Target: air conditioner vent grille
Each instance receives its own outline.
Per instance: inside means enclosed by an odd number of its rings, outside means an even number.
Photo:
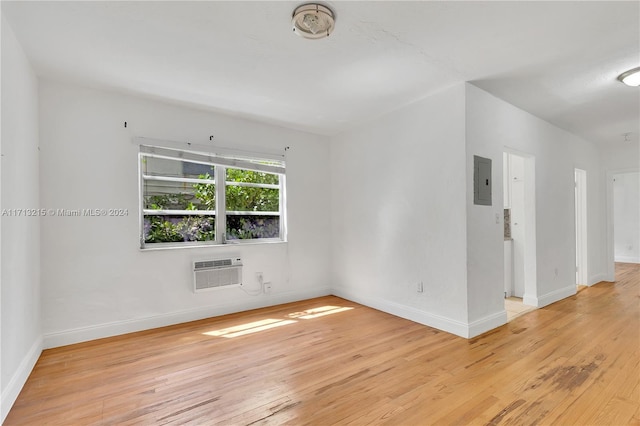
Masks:
[[[215,259],[203,261],[193,261],[193,283],[195,292],[224,287],[237,286],[242,284],[242,262],[241,258],[232,258],[228,259]]]
[[[232,266],[234,260],[230,259],[221,259],[217,260],[200,261],[194,262],[194,270],[212,268],[217,268],[227,266]]]

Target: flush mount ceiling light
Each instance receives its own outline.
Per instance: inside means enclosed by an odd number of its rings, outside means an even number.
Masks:
[[[299,6],[293,11],[292,21],[293,31],[297,34],[305,38],[312,39],[318,39],[328,37],[334,28],[335,22],[335,18],[333,12],[327,7],[313,3]]]
[[[638,67],[625,72],[618,76],[618,80],[625,84],[629,86],[640,86],[640,67]]]

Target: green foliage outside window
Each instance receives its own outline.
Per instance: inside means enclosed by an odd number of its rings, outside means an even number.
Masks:
[[[192,185],[195,190],[195,195],[198,200],[203,207],[207,210],[215,210],[215,185],[203,183],[199,183]],[[197,178],[202,179],[211,180],[212,178],[209,173],[202,175],[202,174]]]
[[[248,211],[277,212],[279,209],[279,189],[240,186],[227,184],[226,189],[226,209],[229,211]],[[252,171],[235,169],[227,169],[226,173],[227,177],[227,182],[235,182],[269,184],[277,185],[279,181],[278,175],[264,173]]]
[[[166,242],[180,242],[184,241],[184,237],[178,231],[177,227],[170,221],[166,220],[160,216],[150,216],[145,219],[145,242],[149,243]],[[148,224],[148,231],[146,228]]]
[[[226,211],[267,212],[279,212],[280,189],[233,185],[232,182],[279,185],[279,175],[246,170],[226,169]],[[215,240],[215,218],[211,216],[165,216],[147,215],[145,219],[145,242],[149,243]],[[215,185],[206,183],[193,184],[194,194],[175,194],[145,196],[145,208],[157,210],[216,210]],[[227,231],[227,238],[235,239],[275,238],[279,236],[279,216],[228,215],[226,219]],[[211,180],[209,173],[199,175],[199,179]]]
[[[175,194],[153,195],[145,197],[145,209],[160,210],[195,210],[195,207],[192,202],[193,197],[189,194],[183,194],[177,193]]]
[[[280,216],[236,216],[228,215],[226,225],[227,239],[247,239],[270,238],[275,238],[279,236],[280,230]]]

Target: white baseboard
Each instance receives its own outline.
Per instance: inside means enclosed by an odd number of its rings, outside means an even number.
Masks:
[[[50,333],[44,334],[44,348],[47,349],[77,343],[124,334],[213,317],[233,313],[293,302],[333,294],[328,287],[271,294],[260,298],[229,305],[200,308],[170,313],[149,317],[126,320]]]
[[[507,319],[505,311],[500,312],[486,317],[469,324],[439,315],[427,312],[408,306],[374,297],[361,296],[347,290],[334,288],[333,294],[337,296],[372,308],[443,331],[465,338],[469,338],[474,337],[498,326],[505,324]]]
[[[628,256],[616,256],[615,258],[615,262],[626,263],[640,263],[640,257]]]
[[[472,338],[477,336],[488,331],[501,326],[507,323],[508,319],[506,310],[503,309],[502,311],[486,316],[478,320],[471,322],[468,326],[468,337]]]
[[[523,296],[523,304],[531,306],[540,307],[540,302],[537,296],[525,293]]]
[[[550,292],[537,298],[538,305],[533,305],[539,307],[543,307],[551,304],[558,301],[576,294],[577,290],[576,285],[572,285]]]
[[[589,278],[588,285],[589,286],[591,286],[603,281],[610,281],[608,280],[607,279],[607,274],[601,273],[603,274],[598,274],[593,276]]]
[[[16,400],[23,387],[41,354],[43,349],[43,340],[40,336],[33,344],[27,353],[4,389],[2,388],[0,404],[0,424],[2,424]]]

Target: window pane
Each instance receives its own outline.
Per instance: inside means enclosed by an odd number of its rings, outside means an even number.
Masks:
[[[197,178],[207,174],[212,177],[208,178],[213,180],[214,172],[214,165],[202,164],[179,160],[142,156],[142,171],[144,175],[190,178]]]
[[[227,211],[245,211],[268,212],[279,212],[279,190],[277,189],[250,187],[234,186],[226,186],[226,207]]]
[[[238,239],[278,238],[280,237],[280,217],[276,216],[226,215],[227,225],[227,239],[231,240]]]
[[[142,157],[142,170],[144,175],[156,177],[156,179],[144,179],[144,199],[143,208],[158,210],[215,210],[215,188],[214,184],[172,181],[171,179],[179,179],[183,178],[194,179],[213,180],[214,166],[178,160],[150,157]],[[162,178],[170,178],[163,181]]]
[[[172,243],[177,246],[181,243],[208,241],[222,243],[222,239],[216,236],[216,226],[225,230],[227,240],[241,240],[279,239],[284,222],[284,212],[280,212],[282,176],[280,170],[284,171],[284,163],[261,160],[238,160],[166,149],[141,147],[140,166],[142,185],[141,203],[143,220],[142,233],[142,246],[166,243]],[[263,171],[240,169],[245,166],[250,168],[255,167]],[[215,196],[224,194],[224,201]],[[214,181],[217,174],[221,181]]]
[[[205,164],[186,162],[182,162],[182,170],[183,176],[188,177],[198,178],[203,177],[206,175],[212,176],[209,178],[212,179],[214,175],[214,166]]]
[[[275,185],[279,184],[279,175],[275,174],[266,173],[247,170],[235,169],[227,168],[226,173],[226,180],[229,182],[247,182],[252,183],[275,184]]]
[[[215,240],[215,217],[211,216],[196,216],[174,215],[158,216],[160,215],[144,215],[144,240],[146,244],[153,243],[180,242],[191,241],[211,241]]]
[[[215,210],[215,185],[211,184],[203,184],[146,180],[144,182],[144,209],[163,210]]]
[[[225,189],[226,197],[226,211],[233,211],[279,212],[279,200],[280,192],[278,188],[264,188],[250,185],[246,186],[237,185],[233,185],[232,182],[255,184],[259,184],[278,185],[279,180],[279,176],[275,174],[235,169],[226,169],[227,185]]]

